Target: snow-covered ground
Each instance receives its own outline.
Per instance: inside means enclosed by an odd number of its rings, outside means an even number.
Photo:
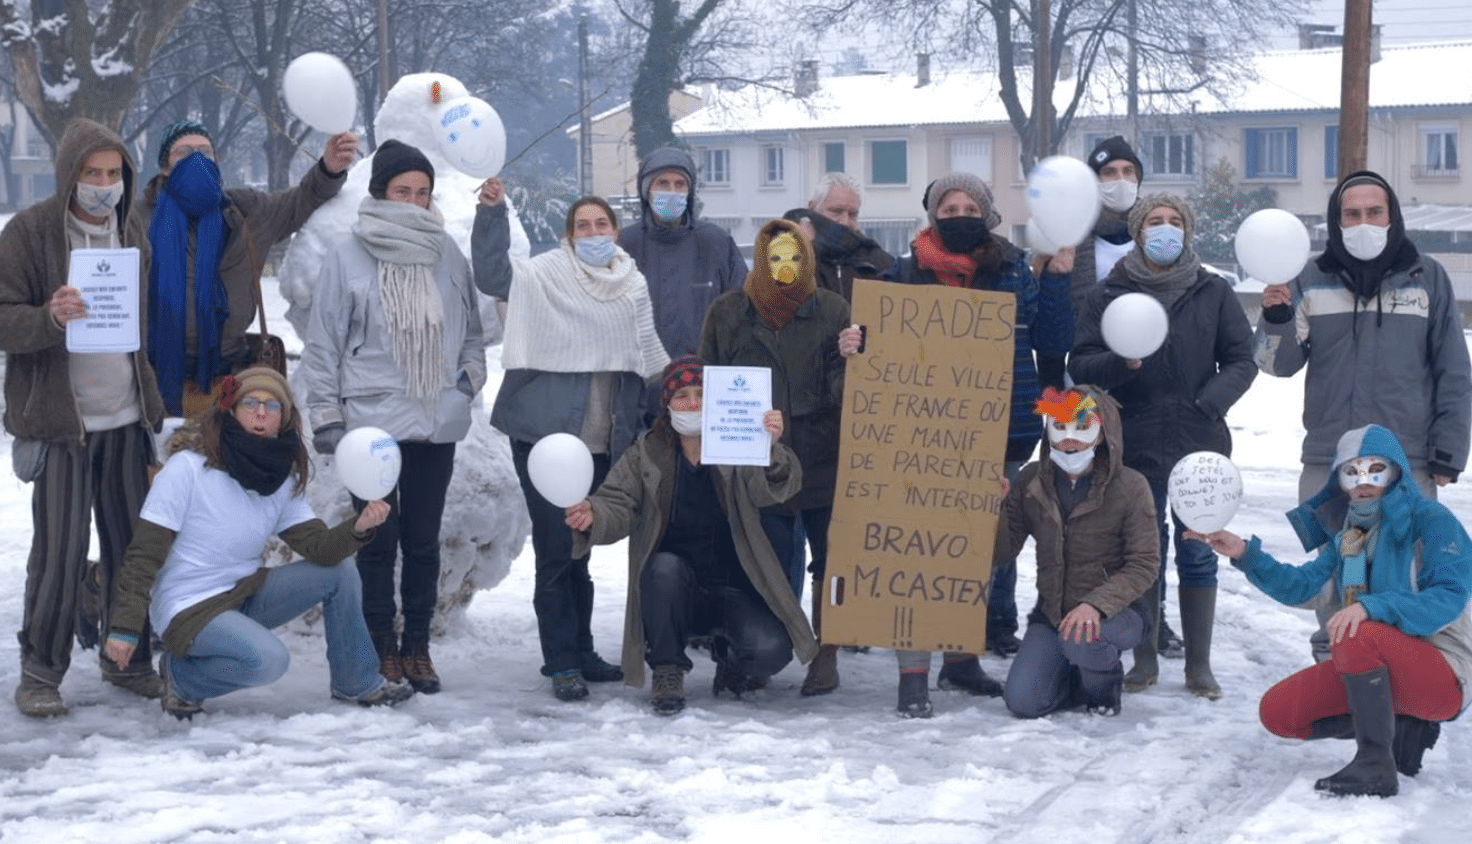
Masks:
[[[72,715],[48,722],[28,719],[0,704],[0,842],[191,842],[638,842],[1031,842],[1282,842],[1458,842],[1472,834],[1472,736],[1460,722],[1446,727],[1423,772],[1391,800],[1324,800],[1313,794],[1313,780],[1337,769],[1353,752],[1345,742],[1297,743],[1270,737],[1257,722],[1256,703],[1268,685],[1308,663],[1309,613],[1280,608],[1224,565],[1213,663],[1226,695],[1212,703],[1184,692],[1181,661],[1164,660],[1161,685],[1127,699],[1118,719],[1066,713],[1034,722],[1013,719],[998,700],[935,691],[936,718],[910,722],[894,717],[896,665],[888,652],[841,655],[842,688],[825,698],[799,697],[803,668],[793,663],[752,700],[710,697],[711,664],[697,653],[687,712],[670,719],[650,714],[644,690],[598,685],[587,703],[559,704],[537,671],[540,661],[531,599],[533,563],[529,544],[504,582],[475,598],[462,624],[434,647],[445,690],[390,710],[366,710],[330,701],[322,639],[309,633],[285,633],[296,661],[278,684],[208,702],[206,714],[186,723],[99,680],[93,652],[79,652],[63,687]],[[1296,545],[1281,513],[1295,503],[1302,381],[1261,377],[1230,417],[1249,498],[1231,528],[1265,536],[1269,548],[1291,558]],[[18,629],[29,532],[30,488],[0,474],[0,627]],[[600,591],[593,623],[601,652],[616,659],[622,626],[625,547],[599,548],[592,563]],[[19,678],[14,639],[0,651],[0,690],[8,694]],[[1472,515],[1472,489],[1462,483],[1442,498],[1464,517]],[[1034,583],[1025,553],[1018,599],[1028,606]],[[987,670],[1005,675],[1008,662],[987,656]]]

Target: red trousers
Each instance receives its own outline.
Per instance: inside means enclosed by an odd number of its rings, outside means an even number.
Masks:
[[[1312,736],[1312,724],[1319,719],[1350,712],[1340,675],[1364,673],[1385,666],[1389,671],[1396,712],[1431,721],[1447,721],[1459,713],[1463,698],[1454,672],[1439,651],[1425,640],[1407,635],[1391,625],[1373,621],[1360,623],[1357,633],[1332,646],[1332,658],[1291,675],[1267,690],[1260,703],[1260,719],[1267,730],[1282,737],[1306,739]]]

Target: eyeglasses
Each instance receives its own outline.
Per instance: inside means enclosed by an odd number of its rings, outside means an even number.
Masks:
[[[263,408],[269,413],[273,414],[280,413],[283,407],[281,402],[275,399],[263,400],[253,397],[247,397],[240,400],[240,405],[249,412],[256,413],[260,412]]]

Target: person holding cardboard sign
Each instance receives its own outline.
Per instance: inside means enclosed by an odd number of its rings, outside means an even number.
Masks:
[[[1118,405],[1098,388],[1077,386],[1065,391],[1046,390],[1036,406],[1047,427],[1049,448],[1039,460],[1023,468],[1008,494],[1003,534],[1011,555],[1031,536],[1036,540],[1038,601],[1030,614],[1022,645],[1006,681],[1003,697],[1008,709],[1020,718],[1035,718],[1074,705],[1105,716],[1120,712],[1124,672],[1119,655],[1152,634],[1147,614],[1137,600],[1152,589],[1159,564],[1156,518],[1147,480],[1122,462],[1123,446]]]
[[[1392,796],[1398,792],[1398,774],[1416,776],[1425,750],[1435,746],[1442,722],[1455,718],[1472,703],[1472,606],[1472,541],[1456,516],[1417,487],[1412,464],[1395,433],[1376,424],[1348,431],[1338,439],[1331,475],[1320,492],[1287,514],[1307,552],[1317,549],[1315,559],[1299,565],[1283,564],[1265,551],[1258,536],[1246,542],[1229,531],[1187,534],[1229,558],[1261,591],[1290,607],[1337,607],[1327,622],[1331,657],[1285,678],[1265,693],[1260,706],[1261,723],[1273,734],[1294,739],[1355,738],[1358,752],[1347,767],[1315,782],[1315,790],[1333,795]],[[1319,514],[1327,504],[1336,504],[1347,514],[1333,537],[1323,528]]]
[[[694,666],[685,652],[690,636],[708,633],[713,636],[712,657],[718,663],[712,692],[742,694],[760,688],[796,654],[805,663],[817,652],[816,640],[788,583],[782,562],[767,538],[759,511],[792,498],[803,486],[803,470],[792,450],[779,442],[784,426],[781,411],[767,410],[762,421],[773,442],[768,466],[701,465],[703,362],[692,355],[679,356],[666,367],[661,392],[661,412],[652,428],[625,452],[594,495],[565,510],[566,523],[574,532],[573,553],[584,557],[592,544],[609,544],[629,537],[629,578],[622,662],[626,683],[641,687],[646,663],[654,670],[651,704],[656,714],[674,715],[685,707],[684,675]]]
[[[1040,279],[1031,272],[1024,251],[990,231],[1002,223],[990,190],[980,178],[968,173],[953,173],[938,178],[927,187],[924,202],[930,224],[917,235],[911,255],[898,260],[885,279],[909,284],[942,284],[953,287],[1010,293],[1016,296],[1015,331],[1011,403],[1005,463],[1006,477],[1013,478],[1037,447],[1043,427],[1031,409],[1041,390],[1035,355],[1065,356],[1073,345],[1073,315],[1070,299],[1071,254],[1053,256]],[[987,601],[987,639],[992,649],[1005,656],[1016,652],[1015,560],[1002,557],[999,546],[993,550],[992,584]],[[900,667],[899,712],[906,717],[929,717],[932,712],[928,694],[929,652],[897,651]],[[940,688],[958,688],[977,695],[1000,696],[1002,685],[983,671],[975,654],[947,653],[938,680]]]

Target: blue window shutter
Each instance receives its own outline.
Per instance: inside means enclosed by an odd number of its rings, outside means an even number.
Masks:
[[[1324,179],[1337,179],[1338,136],[1339,126],[1325,126],[1324,135]]]
[[[1298,129],[1295,127],[1287,130],[1288,144],[1288,176],[1295,180],[1298,178]]]
[[[1256,129],[1245,129],[1244,134],[1244,173],[1247,178],[1254,178],[1259,176],[1259,151],[1261,131]]]

